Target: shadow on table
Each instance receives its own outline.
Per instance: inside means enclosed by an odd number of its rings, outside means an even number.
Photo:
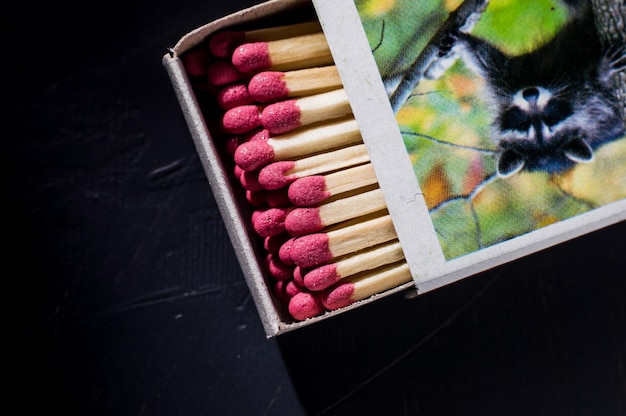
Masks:
[[[621,223],[549,249],[412,299],[396,294],[316,324],[277,337],[279,347],[303,407],[312,415],[494,415],[618,415],[625,410],[626,377],[623,367],[626,344],[626,280],[624,276],[623,246],[626,224]]]

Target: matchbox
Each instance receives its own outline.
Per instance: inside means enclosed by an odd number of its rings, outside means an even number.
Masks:
[[[421,294],[539,250],[623,220],[626,216],[626,136],[624,126],[624,70],[626,63],[623,28],[605,28],[587,0],[512,1],[506,6],[486,1],[273,0],[230,15],[185,34],[163,59],[268,337],[321,321],[401,290]]]

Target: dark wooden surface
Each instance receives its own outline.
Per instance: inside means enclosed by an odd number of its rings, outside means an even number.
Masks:
[[[615,225],[409,301],[399,294],[298,331],[266,339],[160,58],[188,30],[254,3],[242,0],[220,2],[184,0],[177,2],[112,2],[84,5],[17,5],[17,14],[5,16],[6,88],[4,118],[10,127],[3,133],[3,203],[6,228],[3,305],[6,319],[4,389],[5,407],[18,406],[17,414],[31,414],[37,409],[68,415],[481,415],[512,415],[623,416],[626,412],[626,322],[625,223]]]

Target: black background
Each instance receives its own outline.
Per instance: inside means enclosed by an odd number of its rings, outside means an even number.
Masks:
[[[37,5],[20,3],[3,20],[5,105],[3,217],[8,234],[4,240],[4,315],[6,319],[4,389],[5,407],[19,406],[17,414],[32,414],[35,409],[72,415],[550,415],[626,415],[626,332],[625,223],[620,223],[414,299],[398,294],[317,324],[267,340],[160,58],[182,35],[203,24],[255,3],[242,0],[225,2],[182,0],[177,2],[117,2]]]

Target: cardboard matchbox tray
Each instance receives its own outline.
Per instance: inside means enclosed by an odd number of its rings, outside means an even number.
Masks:
[[[442,33],[441,27],[452,24],[482,31],[480,16],[489,12],[486,1],[466,1],[454,11],[444,9],[442,1],[406,2],[405,16],[392,18],[383,1],[375,11],[350,0],[271,0],[211,22],[184,35],[163,59],[240,264],[268,337],[278,335],[334,316],[399,291],[409,291],[418,295],[542,249],[626,219],[626,140],[621,136],[593,149],[593,161],[555,172],[548,169],[522,170],[509,175],[497,175],[498,150],[489,138],[488,108],[475,91],[484,85],[475,75],[453,63],[442,68],[445,75],[426,76],[437,56],[432,50],[433,40]],[[212,34],[227,29],[250,30],[291,24],[318,18],[325,35],[384,197],[413,280],[344,307],[301,321],[292,318],[283,303],[275,298],[263,261],[262,243],[251,228],[250,217],[254,209],[245,198],[216,139],[219,134],[220,114],[207,111],[206,98],[199,93],[186,72],[182,57],[192,49],[204,47]],[[445,87],[449,93],[438,94]]]

